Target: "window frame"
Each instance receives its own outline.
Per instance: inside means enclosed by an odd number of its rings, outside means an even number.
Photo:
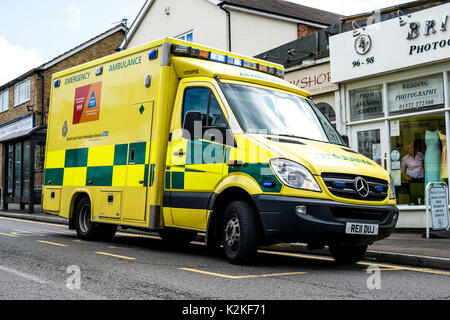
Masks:
[[[194,42],[194,31],[192,30],[190,30],[175,37],[176,39],[189,42]],[[187,36],[191,34],[192,36],[192,40],[187,40]]]
[[[5,112],[9,110],[9,88],[1,92],[0,93],[0,113],[1,113]],[[6,107],[3,105],[4,95],[6,95]]]
[[[28,78],[14,85],[14,107],[16,107],[20,105],[30,101],[31,97],[31,82],[30,78]],[[23,86],[25,86],[25,100],[20,100],[20,91]]]
[[[181,111],[181,125],[182,129],[184,128],[185,112],[186,94],[189,89],[201,88],[202,89],[208,89],[209,91],[208,102],[207,111],[206,115],[208,121],[209,119],[210,110],[211,104],[211,97],[214,96],[214,97],[218,103],[222,116],[222,118],[224,121],[225,126],[223,127],[229,128],[228,122],[222,109],[220,105],[219,101],[213,91],[207,86],[199,86],[195,85],[197,86],[190,86],[185,88],[183,94],[183,99]],[[220,128],[224,126],[213,126],[215,125],[210,126],[207,122],[204,127],[213,128]]]
[[[211,99],[213,96],[216,100],[221,112],[221,116],[223,120],[223,126],[211,125],[211,126],[206,123],[206,125],[202,125],[202,135],[209,129],[221,128],[226,130],[226,131],[230,130],[229,124],[225,116],[225,114],[219,102],[220,101],[212,90],[209,86],[196,85],[192,86],[188,86],[184,89],[181,110],[181,129],[184,129],[185,114],[185,110],[186,94],[189,89],[201,88],[202,89],[209,89],[208,102],[207,111],[206,115],[208,123],[211,107]],[[204,136],[200,139],[204,140]],[[226,145],[226,142],[222,144]]]

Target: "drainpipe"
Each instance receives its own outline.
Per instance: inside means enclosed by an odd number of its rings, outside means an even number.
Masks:
[[[223,7],[226,4],[223,2],[219,4],[220,9],[221,9],[226,12],[227,16],[228,35],[228,51],[232,52],[231,42],[232,38],[231,33],[231,13]]]
[[[44,94],[45,90],[45,78],[43,73],[43,69],[38,72],[39,79],[40,78],[42,83],[41,90],[41,122],[40,120],[41,125],[44,125],[45,123],[45,99]]]

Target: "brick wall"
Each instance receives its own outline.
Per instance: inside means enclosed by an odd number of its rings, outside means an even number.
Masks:
[[[48,100],[50,96],[51,88],[51,80],[52,74],[90,61],[95,60],[114,53],[122,41],[124,36],[123,31],[118,31],[110,36],[86,48],[72,56],[56,64],[43,72],[45,80],[44,87],[44,99],[42,99],[42,81],[37,72],[33,73],[30,77],[30,101],[14,107],[14,84],[8,88],[9,94],[9,110],[0,114],[0,125],[7,123],[27,115],[34,113],[36,118],[36,125],[47,124],[48,110]],[[41,119],[42,103],[45,107],[45,119],[43,123]]]
[[[0,125],[4,124],[28,115],[35,113],[36,126],[47,124],[48,114],[48,102],[50,95],[52,83],[51,79],[53,74],[66,69],[115,53],[115,49],[118,48],[124,37],[124,31],[119,31],[106,38],[86,48],[79,52],[56,64],[43,72],[44,78],[44,99],[42,99],[42,79],[38,76],[38,72],[35,72],[30,75],[30,100],[20,105],[14,107],[14,83],[8,88],[9,94],[9,106],[8,110],[0,114]],[[3,145],[0,142],[0,186],[2,186],[3,178],[3,173],[2,166],[4,159],[2,152]],[[44,121],[42,121],[42,104],[44,104]],[[17,80],[17,83],[22,82]],[[5,89],[0,89],[1,92]]]
[[[28,110],[27,106],[31,110],[37,106],[36,95],[36,87],[39,86],[36,74],[35,73],[30,76],[30,100],[24,103],[14,107],[14,88],[15,84],[11,85],[8,89],[9,101],[8,110],[4,112],[0,113],[0,125],[4,124],[27,115],[34,112]],[[21,81],[16,82],[20,83]],[[27,78],[23,79],[26,80]]]
[[[320,30],[319,28],[312,27],[307,25],[299,24],[298,25],[298,38],[301,38],[305,36]]]

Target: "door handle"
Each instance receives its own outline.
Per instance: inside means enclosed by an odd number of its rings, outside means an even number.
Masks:
[[[175,156],[181,157],[185,155],[185,153],[183,149],[182,149],[178,150],[179,151],[173,153],[174,157]]]

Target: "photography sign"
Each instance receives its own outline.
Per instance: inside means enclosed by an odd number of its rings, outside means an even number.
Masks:
[[[416,111],[433,108],[434,107],[444,107],[444,87],[443,78],[441,74],[438,75],[425,77],[396,83],[388,85],[388,100],[389,110],[391,114],[406,112]]]
[[[330,49],[331,77],[335,83],[407,68],[423,64],[445,60],[450,58],[450,2],[430,8],[415,12],[409,15],[400,15],[399,17],[361,27],[354,23],[354,30],[335,35],[330,37]]]

